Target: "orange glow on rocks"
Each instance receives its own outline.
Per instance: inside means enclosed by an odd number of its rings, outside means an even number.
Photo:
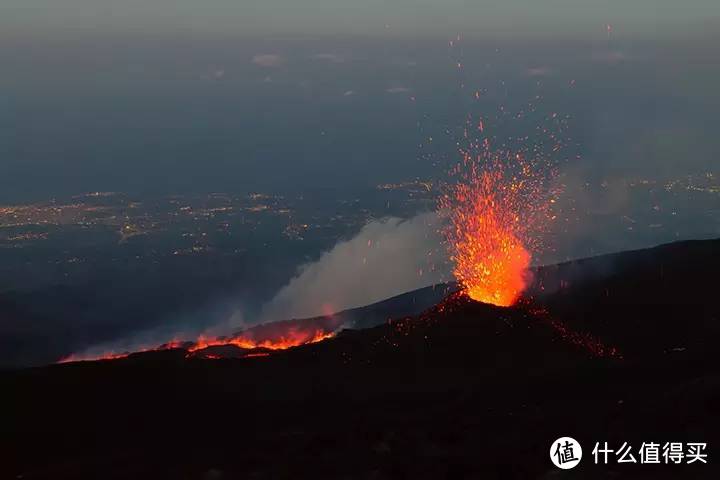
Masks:
[[[312,319],[283,321],[260,325],[231,336],[217,337],[211,337],[201,336],[195,340],[183,341],[174,340],[165,344],[155,347],[138,347],[132,351],[120,352],[108,351],[97,354],[73,354],[58,361],[58,363],[66,363],[83,361],[112,360],[125,358],[135,353],[176,349],[184,350],[187,358],[213,359],[221,357],[216,353],[204,351],[212,347],[232,346],[238,347],[247,351],[242,357],[252,357],[269,355],[268,351],[277,351],[319,342],[334,337],[337,330],[342,324],[335,316],[326,316]]]
[[[326,332],[320,329],[312,331],[296,329],[291,329],[277,337],[273,338],[256,340],[248,336],[238,336],[230,338],[206,338],[201,336],[188,350],[188,352],[195,352],[213,346],[233,345],[245,349],[252,349],[261,348],[271,350],[282,350],[306,344],[316,343],[334,336],[333,332]]]
[[[57,361],[57,363],[69,363],[87,361],[114,360],[121,359],[129,357],[133,353],[139,353],[153,351],[160,351],[181,348],[185,342],[177,340],[171,340],[171,341],[156,347],[144,347],[138,348],[133,351],[126,351],[122,352],[108,351],[102,353],[98,355],[72,354],[68,356],[64,357]]]

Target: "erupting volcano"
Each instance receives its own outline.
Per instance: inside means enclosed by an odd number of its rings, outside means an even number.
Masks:
[[[4,430],[18,440],[9,443],[10,478],[73,479],[82,478],[286,478],[291,471],[293,478],[396,478],[491,478],[508,471],[507,478],[550,478],[546,447],[559,431],[573,430],[579,438],[623,439],[682,438],[688,432],[713,445],[719,441],[714,422],[720,390],[717,356],[719,305],[715,300],[716,279],[720,264],[720,239],[680,243],[533,268],[532,302],[527,293],[511,308],[498,307],[472,300],[465,292],[454,291],[420,313],[399,313],[432,291],[430,287],[394,300],[353,310],[358,317],[367,319],[380,312],[387,320],[370,327],[346,329],[331,340],[277,352],[219,344],[189,353],[189,347],[139,354],[125,360],[0,372],[0,387],[9,400]],[[302,321],[291,321],[254,329],[250,347],[299,327]],[[334,330],[342,317],[338,314],[309,321],[298,341],[310,341],[318,328]],[[606,466],[590,464],[588,477],[605,478]],[[719,478],[712,461],[696,466],[710,474],[696,478]],[[309,457],[330,459],[319,472]],[[682,475],[660,476],[652,467],[644,478],[675,478]],[[462,465],[463,471],[445,466]]]
[[[515,190],[513,186],[503,186],[502,177],[498,172],[482,172],[478,174],[474,169],[470,184],[456,184],[454,199],[455,203],[451,213],[451,225],[450,235],[455,265],[454,272],[456,278],[464,287],[468,295],[475,300],[499,306],[510,306],[515,303],[527,285],[531,256],[520,238],[520,216],[510,208],[513,204],[507,200],[506,188],[511,196]]]
[[[468,296],[477,301],[504,307],[513,305],[520,297],[532,278],[529,269],[533,250],[540,244],[537,237],[549,217],[547,207],[552,201],[544,186],[544,177],[536,171],[537,158],[527,159],[527,148],[520,151],[490,151],[488,140],[471,144],[471,150],[461,152],[463,160],[452,172],[458,180],[440,200],[440,209],[449,215],[449,223],[444,232],[454,264],[454,275]]]

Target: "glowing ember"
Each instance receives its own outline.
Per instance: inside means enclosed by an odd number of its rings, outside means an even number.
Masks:
[[[269,353],[265,352],[259,352],[257,353],[251,353],[244,356],[244,358],[249,358],[266,357],[270,355]]]

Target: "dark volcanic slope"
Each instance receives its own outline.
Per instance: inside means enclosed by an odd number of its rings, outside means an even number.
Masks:
[[[720,304],[717,297],[720,292],[720,240],[678,242],[644,250],[625,252],[577,261],[539,269],[536,280],[548,293],[540,298],[557,317],[565,318],[568,323],[579,329],[594,331],[610,341],[621,345],[627,353],[657,354],[673,348],[686,349],[690,354],[710,353],[716,349],[716,341],[720,332]]]
[[[562,477],[574,478],[719,478],[720,452],[720,368],[715,347],[718,337],[717,274],[720,270],[720,241],[680,243],[539,269],[533,299],[511,309],[496,309],[455,295],[417,317],[398,320],[366,330],[344,332],[335,339],[265,357],[219,360],[186,360],[182,350],[136,355],[120,361],[73,364],[5,373],[0,378],[3,393],[2,446],[10,459],[0,467],[24,478],[268,478],[361,479],[552,478],[559,476],[547,457],[551,441],[562,435],[574,436],[586,451],[582,465]],[[642,441],[709,442],[710,465],[660,466],[593,466],[591,451],[595,441],[607,441],[617,449],[626,440],[637,448]]]

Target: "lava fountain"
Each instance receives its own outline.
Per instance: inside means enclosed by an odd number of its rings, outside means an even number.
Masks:
[[[451,212],[452,258],[455,262],[454,275],[472,299],[500,306],[509,306],[515,303],[527,285],[531,255],[521,239],[520,217],[508,207],[507,199],[501,198],[503,189],[499,172],[481,172],[468,184],[460,184],[456,186],[454,199],[455,207]]]
[[[450,218],[444,232],[454,266],[454,275],[467,295],[474,300],[503,307],[514,305],[531,282],[530,266],[533,252],[539,244],[539,234],[547,217],[552,195],[545,188],[545,177],[537,172],[538,157],[528,157],[528,149],[491,151],[487,140],[470,144],[474,151],[461,151],[462,161],[451,172],[456,178],[456,182],[450,185],[440,200],[440,209]]]

